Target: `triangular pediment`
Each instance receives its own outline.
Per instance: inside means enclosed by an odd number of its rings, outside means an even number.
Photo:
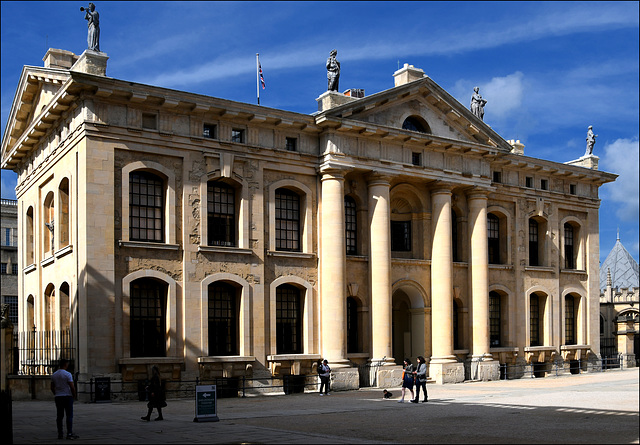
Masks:
[[[509,152],[512,146],[479,118],[428,77],[424,78],[362,98],[353,99],[347,103],[318,113],[317,117],[335,118],[403,130],[403,125],[407,119],[421,123],[423,127],[418,130],[404,129],[414,134],[430,135],[467,143],[482,144]]]
[[[69,71],[62,69],[24,66],[10,112],[3,140],[2,154],[3,158],[7,155],[6,150],[16,142],[48,106],[70,76]]]

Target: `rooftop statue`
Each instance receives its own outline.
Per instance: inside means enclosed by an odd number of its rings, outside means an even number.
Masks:
[[[587,141],[587,145],[586,149],[585,156],[589,156],[593,154],[593,150],[596,140],[597,135],[594,134],[592,130],[593,126],[589,126],[588,129],[586,140]]]
[[[474,87],[474,93],[471,99],[471,109],[472,113],[480,119],[483,120],[484,112],[484,107],[487,101],[483,99],[479,92],[479,87]]]
[[[328,83],[328,91],[338,91],[339,87],[340,67],[340,62],[336,61],[337,50],[335,49],[330,52],[330,55],[326,63]]]
[[[100,52],[99,43],[100,34],[99,19],[99,13],[95,11],[95,7],[94,3],[89,3],[88,8],[80,7],[80,11],[85,11],[85,19],[88,20],[88,35],[87,39],[88,45],[88,49],[94,51]]]

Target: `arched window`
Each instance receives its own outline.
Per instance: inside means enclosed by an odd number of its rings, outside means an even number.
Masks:
[[[44,258],[53,255],[55,242],[54,233],[54,196],[53,192],[49,192],[45,198],[43,208],[43,220],[44,222],[41,229],[43,234],[43,248]]]
[[[452,260],[455,262],[461,261],[459,252],[458,231],[458,227],[457,214],[453,208],[451,211],[451,219],[452,229],[451,233],[452,241]]]
[[[410,116],[405,119],[402,125],[402,129],[407,130],[424,133],[430,134],[431,130],[428,124],[425,120],[418,116]]]
[[[27,298],[27,327],[29,331],[33,330],[35,326],[35,306],[34,299],[33,295],[29,295]]]
[[[59,291],[60,299],[59,303],[60,307],[60,329],[65,330],[70,328],[70,289],[68,283],[65,282],[60,286]]]
[[[358,303],[356,299],[352,297],[347,297],[347,353],[354,353],[361,352],[359,346],[359,342]]]
[[[543,342],[542,322],[542,318],[544,302],[544,298],[533,292],[530,296],[530,346],[542,346]]]
[[[499,218],[495,215],[490,212],[487,216],[488,240],[488,253],[489,257],[488,260],[490,264],[501,264],[500,247],[500,223]]]
[[[49,284],[45,289],[44,298],[44,331],[51,331],[56,329],[56,301],[55,288],[53,284]]]
[[[31,206],[27,209],[26,218],[26,238],[25,242],[26,248],[26,253],[25,262],[28,266],[35,262],[34,255],[34,210]]]
[[[539,266],[539,240],[538,225],[537,221],[532,218],[529,221],[529,266]]]
[[[293,285],[284,284],[277,287],[276,292],[276,346],[277,354],[297,354],[302,353],[302,303],[299,289]]]
[[[565,295],[565,345],[574,345],[577,343],[576,328],[576,305],[575,298],[571,295]]]
[[[565,264],[565,269],[575,269],[576,267],[574,241],[574,227],[569,223],[564,223],[564,242]]]
[[[454,299],[453,304],[453,312],[452,316],[453,332],[453,349],[456,350],[460,349],[461,345],[460,339],[459,320],[459,308],[458,304]]]
[[[232,247],[237,246],[237,228],[238,222],[236,200],[236,189],[230,185],[220,181],[210,181],[207,185],[207,210],[208,246],[225,246]]]
[[[208,319],[209,351],[209,356],[221,356],[238,355],[238,322],[239,306],[238,289],[229,283],[221,282],[216,282],[209,285],[208,296]]]
[[[345,215],[345,232],[346,254],[349,255],[357,255],[357,212],[355,200],[349,196],[344,197]]]
[[[129,216],[130,240],[134,241],[155,242],[161,243],[164,242],[164,208],[165,204],[164,193],[164,183],[163,179],[156,175],[145,171],[134,171],[129,174],[130,181],[129,188],[130,192],[129,203],[130,209]]]
[[[301,251],[300,242],[301,244],[301,231],[300,198],[298,194],[288,189],[281,188],[276,190],[275,195],[275,200],[276,250],[282,251],[293,251],[297,252]]]
[[[70,242],[70,231],[69,208],[69,180],[65,177],[60,183],[58,190],[59,200],[58,218],[59,224],[59,246],[60,248],[68,246]]]
[[[492,290],[489,294],[489,307],[490,329],[490,347],[497,347],[501,346],[501,298],[500,294]]]
[[[130,289],[130,337],[131,357],[164,357],[166,353],[166,314],[167,284],[153,278],[141,278],[131,282]]]

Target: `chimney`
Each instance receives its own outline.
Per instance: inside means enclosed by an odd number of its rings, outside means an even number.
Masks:
[[[70,51],[59,49],[49,48],[43,59],[45,68],[49,68],[70,69],[78,59],[77,55]]]
[[[511,153],[519,155],[524,155],[524,149],[525,145],[520,142],[522,141],[518,140],[508,140],[508,143],[512,146]]]
[[[412,65],[405,63],[403,68],[399,69],[393,74],[395,86],[396,87],[418,80],[426,76],[422,69],[416,68]]]

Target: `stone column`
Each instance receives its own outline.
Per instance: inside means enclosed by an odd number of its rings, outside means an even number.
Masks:
[[[499,379],[499,363],[493,360],[490,349],[488,278],[489,273],[488,262],[487,202],[487,194],[483,191],[474,191],[468,195],[470,252],[469,273],[471,296],[472,318],[472,351],[470,356],[471,362],[471,379],[476,380],[492,380]]]
[[[390,201],[389,197],[390,183],[390,178],[379,175],[372,175],[368,184],[369,196],[368,200],[370,236],[369,272],[370,280],[371,304],[372,361],[386,357],[387,361],[392,361],[392,351],[391,340],[392,336],[391,263],[390,214]]]
[[[320,260],[321,270],[321,314],[322,355],[334,366],[342,362],[346,363],[346,349],[344,332],[346,324],[346,262],[344,196],[344,173],[335,169],[322,171],[321,187],[322,210],[321,256]]]
[[[451,219],[451,198],[452,194],[450,188],[443,186],[432,191],[432,222],[433,228],[431,266],[432,320],[432,355],[429,366],[429,374],[440,384],[464,381],[464,364],[458,363],[453,353],[453,327],[452,323],[453,311],[453,284],[452,280],[453,270]]]

